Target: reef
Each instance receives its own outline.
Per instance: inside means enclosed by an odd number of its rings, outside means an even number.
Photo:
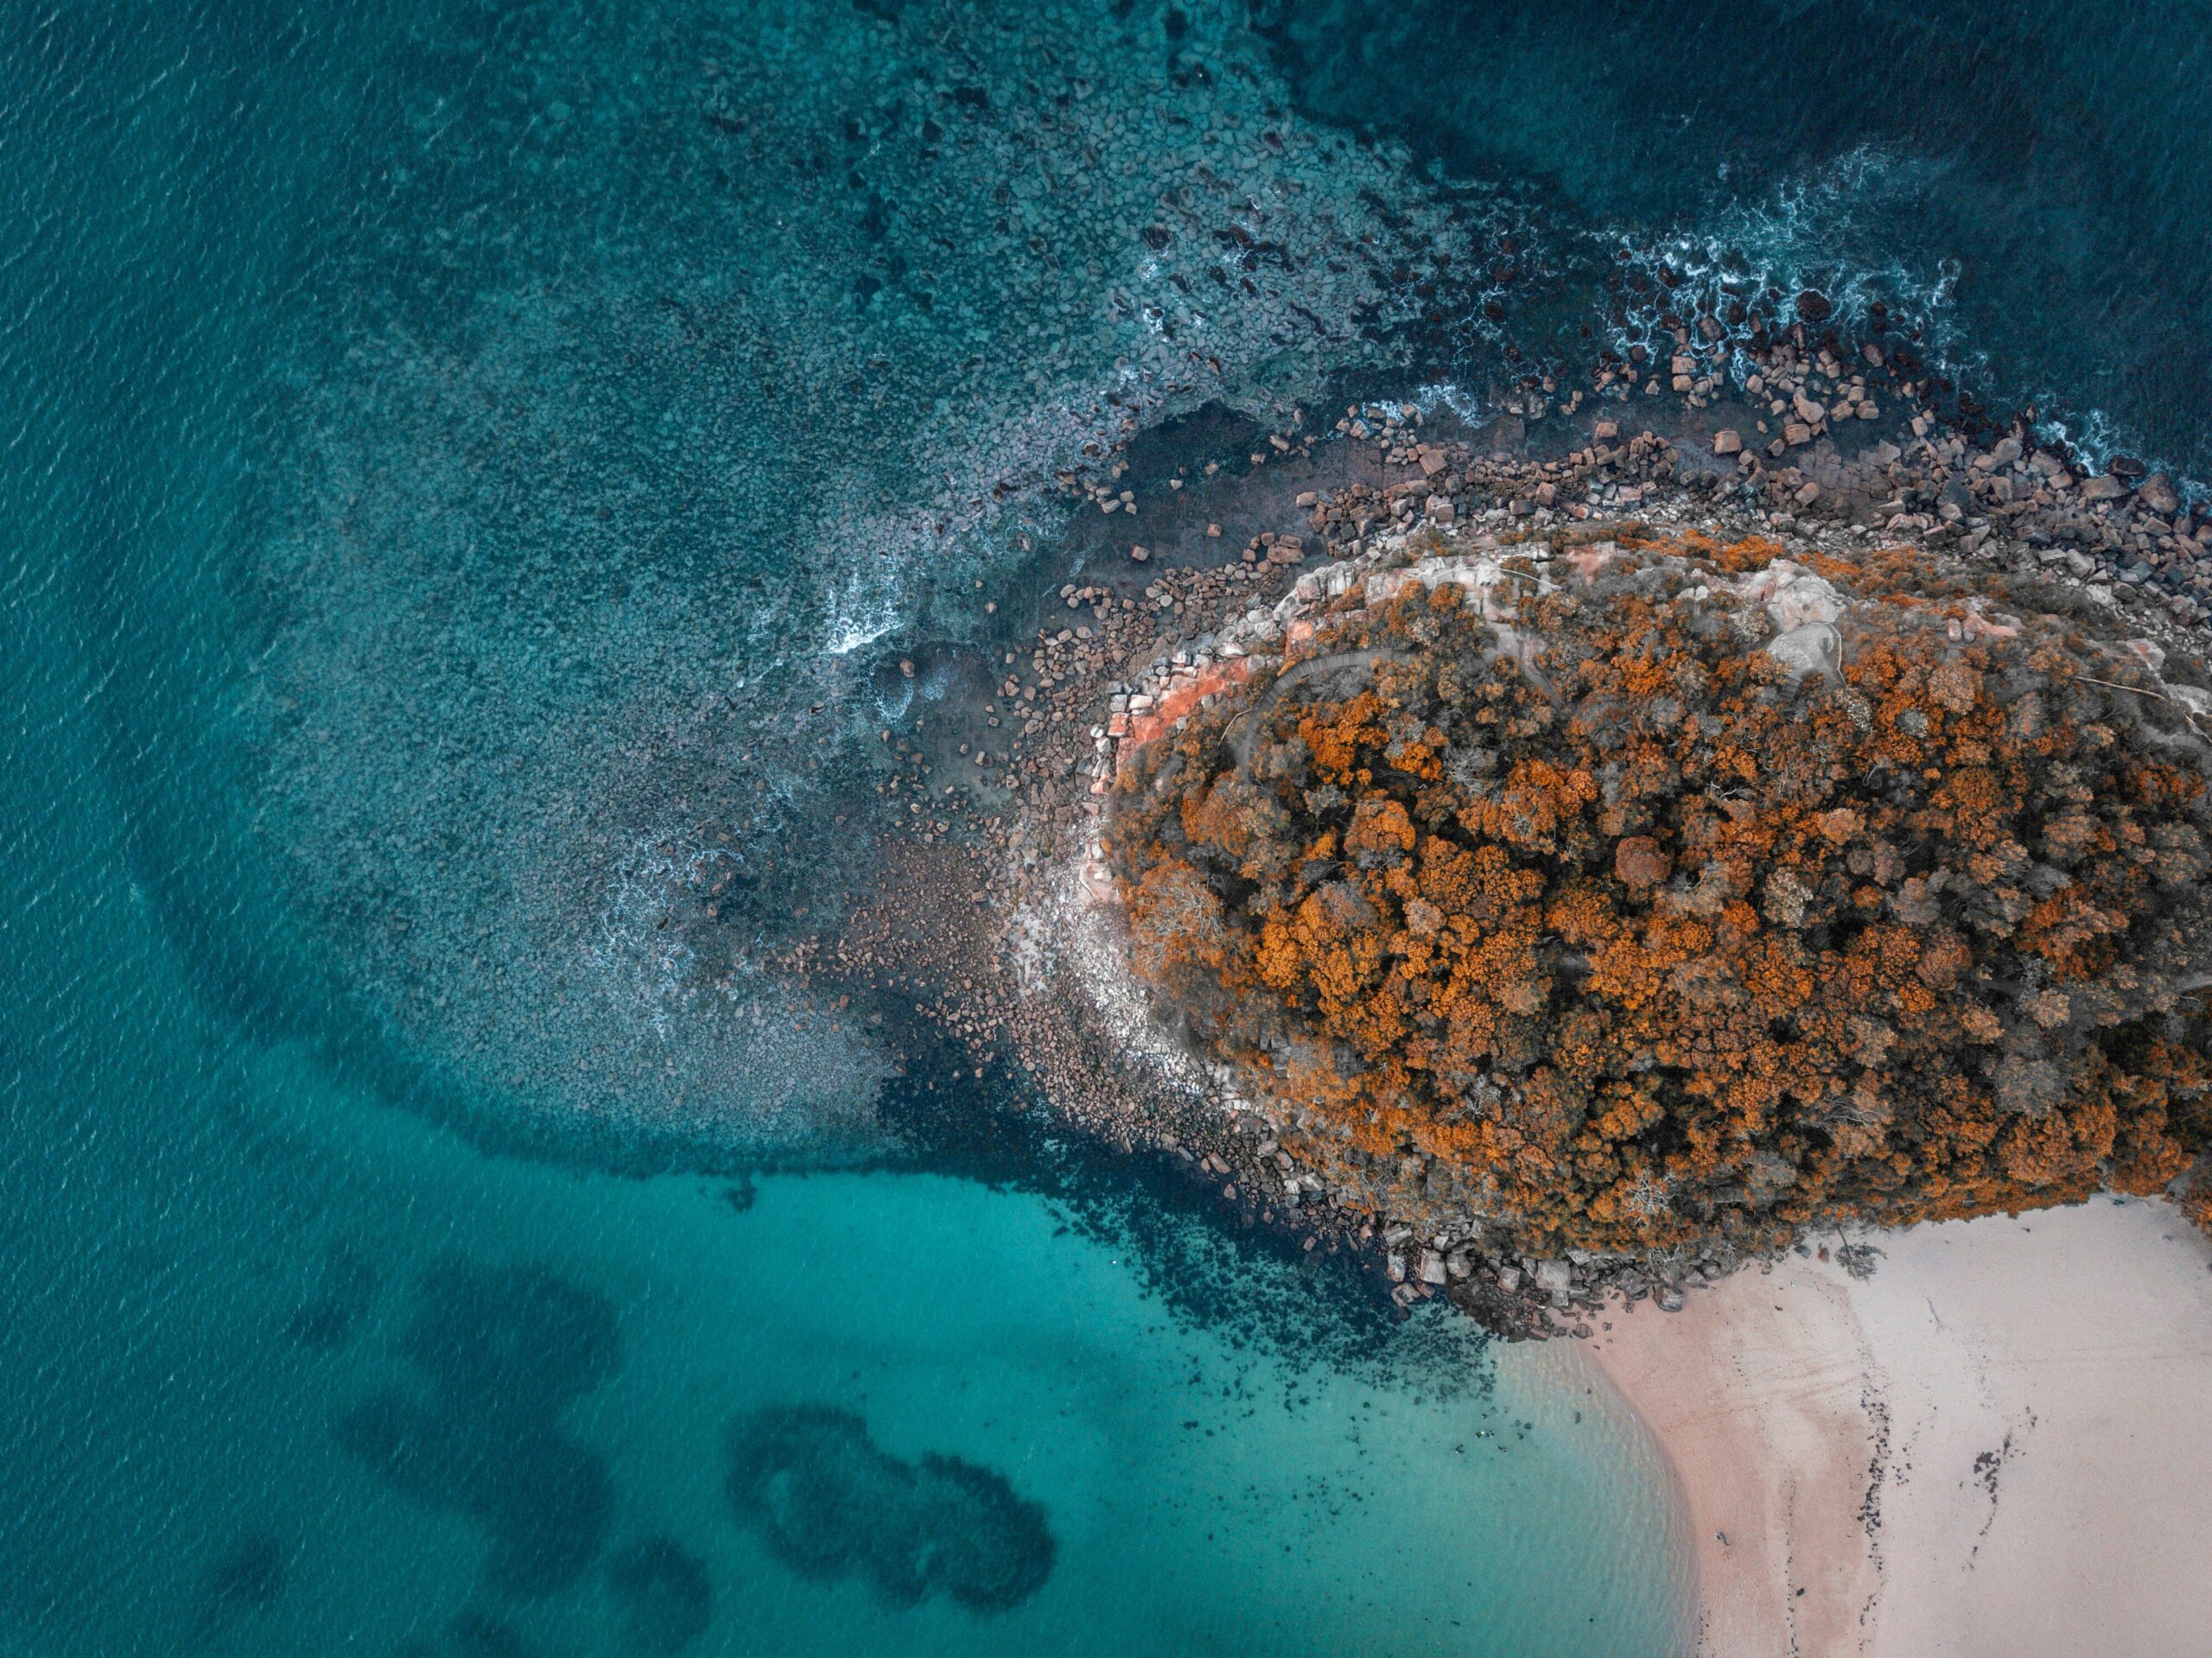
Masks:
[[[327,1247],[315,1293],[303,1302],[283,1321],[285,1336],[303,1348],[318,1351],[337,1351],[346,1347],[374,1304],[379,1286],[379,1275],[373,1263],[361,1251],[342,1243]]]
[[[932,1453],[909,1463],[878,1448],[860,1417],[822,1406],[764,1409],[734,1426],[730,1436],[728,1490],[734,1509],[775,1558],[804,1577],[829,1581],[857,1577],[889,1604],[913,1606],[940,1592],[971,1612],[1006,1611],[1035,1594],[1052,1572],[1057,1547],[1041,1506],[1020,1496],[1001,1475],[962,1459]]]
[[[484,1524],[493,1540],[486,1576],[494,1588],[517,1598],[547,1596],[575,1583],[599,1555],[613,1510],[613,1487],[605,1458],[568,1432],[561,1419],[574,1401],[599,1386],[620,1367],[620,1347],[612,1307],[604,1299],[535,1267],[488,1267],[456,1259],[424,1274],[399,1349],[430,1384],[427,1403],[396,1388],[379,1392],[343,1414],[336,1427],[340,1445],[408,1497],[433,1508],[467,1515]]]
[[[2167,1187],[2212,1140],[2212,941],[2204,878],[2212,868],[2212,696],[2201,668],[2051,588],[1901,545],[1839,552],[1621,524],[1463,537],[1433,528],[1330,569],[1209,638],[1210,651],[1121,697],[1110,733],[1114,781],[1093,883],[1110,886],[1156,1017],[1273,1123],[1293,1203],[1300,1184],[1510,1255],[1771,1248],[1816,1224],[1956,1217]]]
[[[202,1579],[203,1605],[198,1625],[203,1635],[232,1614],[261,1610],[274,1604],[282,1598],[289,1572],[290,1553],[279,1539],[265,1532],[254,1532],[239,1538],[208,1568]]]
[[[652,1535],[619,1549],[607,1566],[609,1585],[622,1608],[630,1647],[639,1652],[665,1654],[679,1651],[705,1633],[712,1619],[712,1585],[703,1562],[670,1538]]]

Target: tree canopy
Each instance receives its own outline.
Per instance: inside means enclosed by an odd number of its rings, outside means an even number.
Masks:
[[[2047,612],[1986,624],[1968,577],[1909,552],[1819,565],[1851,601],[1834,671],[1800,673],[1765,649],[1760,615],[1706,596],[1780,549],[1692,539],[1643,548],[1520,603],[1509,631],[1446,583],[1370,605],[1356,588],[1307,641],[1125,759],[1108,832],[1137,970],[1197,1045],[1281,1108],[1292,1147],[1414,1214],[1448,1198],[1533,1246],[1641,1250],[1717,1236],[1766,1242],[1818,1220],[1948,1218],[2166,1186],[2212,1139],[2211,798],[2206,742],[2143,661]]]

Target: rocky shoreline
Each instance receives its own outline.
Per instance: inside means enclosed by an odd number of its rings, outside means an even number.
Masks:
[[[861,1001],[887,993],[913,1001],[985,1071],[1010,1060],[1053,1113],[1112,1144],[1161,1147],[1243,1219],[1302,1232],[1306,1246],[1368,1256],[1402,1308],[1440,1296],[1511,1337],[1589,1336],[1592,1318],[1615,1302],[1679,1309],[1686,1291],[1782,1253],[1717,1246],[1656,1263],[1570,1254],[1548,1261],[1485,1245],[1479,1222],[1424,1229],[1293,1165],[1268,1115],[1155,1029],[1119,972],[1102,905],[1096,813],[1125,743],[1165,728],[1238,677],[1255,618],[1283,619],[1350,586],[1353,565],[1421,533],[1490,548],[1693,528],[1841,555],[1903,541],[2067,589],[2156,648],[2202,655],[2212,575],[2204,540],[2212,512],[2124,460],[2093,476],[2021,429],[1990,429],[1914,373],[1911,353],[1821,335],[1823,301],[1802,295],[1791,326],[1748,335],[1711,316],[1679,326],[1670,360],[1601,359],[1582,388],[1537,378],[1486,398],[1478,424],[1438,403],[1353,402],[1326,426],[1296,411],[1274,433],[1228,416],[1140,437],[1058,480],[1076,507],[1065,545],[1040,556],[1029,590],[1001,595],[1007,631],[983,645],[912,648],[876,672],[902,717],[880,727],[875,790],[908,848],[841,932],[809,940],[787,958],[804,977]],[[925,712],[896,691],[925,678],[939,688]],[[1840,1233],[1847,1264],[1863,1258]]]

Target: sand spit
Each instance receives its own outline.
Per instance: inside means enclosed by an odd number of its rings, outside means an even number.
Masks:
[[[1698,1557],[1700,1658],[1795,1653],[1886,1658],[2103,1658],[2201,1651],[2212,1621],[2212,1583],[2202,1563],[2212,1525],[2212,1243],[2165,1202],[2101,1199],[2073,1208],[1867,1235],[1878,1250],[1871,1275],[1855,1279],[1828,1248],[1726,1280],[1669,1316],[1614,1307],[1592,1340],[1574,1348],[1618,1388],[1666,1449],[1680,1483]]]

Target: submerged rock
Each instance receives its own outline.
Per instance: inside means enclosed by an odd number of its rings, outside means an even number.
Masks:
[[[607,1562],[607,1581],[622,1606],[629,1643],[635,1651],[651,1654],[677,1653],[705,1633],[712,1620],[712,1587],[703,1561],[667,1537],[655,1536],[639,1540],[617,1551]]]
[[[488,1267],[454,1259],[425,1274],[400,1348],[429,1385],[422,1401],[397,1388],[379,1392],[341,1415],[335,1430],[340,1445],[408,1497],[431,1508],[467,1515],[484,1524],[493,1540],[486,1575],[504,1593],[535,1598],[568,1588],[592,1565],[602,1545],[614,1502],[606,1459],[568,1432],[561,1421],[569,1407],[619,1369],[620,1349],[612,1308],[602,1298],[537,1267]]]
[[[804,1576],[830,1580],[857,1577],[892,1604],[914,1604],[941,1593],[971,1612],[989,1613],[1008,1610],[1033,1595],[1051,1574],[1057,1547],[1041,1505],[1021,1498],[1001,1475],[962,1459],[932,1453],[909,1464],[878,1448],[861,1418],[823,1406],[765,1409],[734,1426],[730,1436],[728,1491],[735,1511],[773,1556]]]

